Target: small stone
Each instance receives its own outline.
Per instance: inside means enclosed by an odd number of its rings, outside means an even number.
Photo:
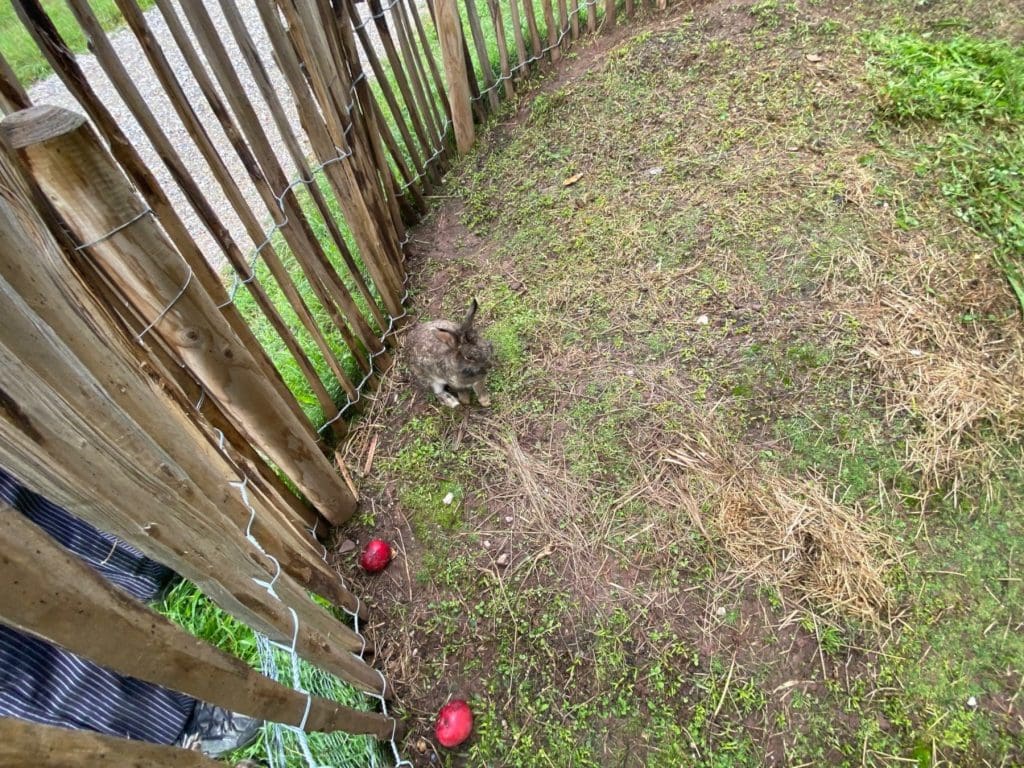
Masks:
[[[338,550],[340,554],[346,554],[356,549],[356,544],[353,540],[349,539],[345,539],[339,546]]]
[[[628,376],[634,376],[635,374],[635,370],[631,368],[627,369],[626,368],[625,374]]]
[[[508,565],[510,561],[510,555],[507,553],[502,553],[497,557],[496,562],[498,566],[504,567]]]
[[[418,738],[415,744],[415,748],[419,753],[424,754],[426,753],[429,747],[428,743],[422,738]]]
[[[443,505],[451,505],[454,499],[454,493],[450,492],[443,498]]]
[[[509,524],[513,523],[514,521],[514,517],[510,515],[504,518],[505,522]]]
[[[709,317],[706,315],[701,315],[696,318],[696,323],[699,325],[708,325],[710,321]]]
[[[483,545],[486,549],[490,549],[492,545],[490,540],[484,540]]]
[[[647,172],[649,175],[654,176],[661,174],[663,172],[663,168],[659,166],[648,168]]]
[[[973,709],[979,705],[975,696],[970,696],[967,701],[967,706]]]
[[[919,349],[913,349],[909,350],[910,355],[914,357],[919,357],[923,355],[923,352]]]
[[[716,612],[716,616],[720,618],[724,617],[726,614],[726,608],[723,606],[721,606],[717,608]]]

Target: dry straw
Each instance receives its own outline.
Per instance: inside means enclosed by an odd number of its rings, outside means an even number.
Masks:
[[[891,603],[885,575],[894,551],[887,538],[870,525],[858,510],[840,504],[827,496],[817,484],[806,480],[794,480],[766,471],[734,454],[724,440],[700,433],[661,455],[661,462],[677,468],[673,489],[680,506],[699,516],[696,522],[702,533],[732,556],[737,575],[774,586],[806,603],[807,607],[826,613],[841,613],[872,621],[880,621]]]

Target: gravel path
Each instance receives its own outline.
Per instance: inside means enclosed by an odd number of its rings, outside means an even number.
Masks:
[[[125,27],[111,35],[111,42],[144,98],[207,198],[246,254],[255,247],[175,112],[132,32]],[[92,54],[80,54],[77,59],[88,80],[153,172],[200,247],[214,266],[220,268],[225,262],[222,253],[181,193],[150,143]],[[159,11],[154,7],[146,13],[147,22],[179,78],[188,97],[253,210],[270,228],[272,219],[192,77]],[[243,61],[218,4],[210,2],[207,6],[257,112],[266,114],[264,127],[289,180],[297,177],[297,171]],[[270,54],[271,48],[253,0],[238,0],[237,5],[258,50],[268,52],[263,56],[264,64],[285,106],[295,133],[302,141],[308,158],[311,154],[292,104],[288,86]],[[29,88],[32,103],[58,105],[77,112],[83,111],[56,75]],[[366,27],[378,53],[383,56],[374,25],[371,21]],[[359,13],[369,17],[368,4],[358,4]]]

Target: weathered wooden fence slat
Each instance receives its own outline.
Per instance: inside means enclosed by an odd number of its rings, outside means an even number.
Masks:
[[[387,210],[391,216],[391,227],[387,229],[395,235],[395,251],[390,255],[397,270],[404,262],[403,243],[405,239],[405,224],[402,214],[403,207],[394,173],[387,160],[384,150],[383,134],[389,130],[386,125],[377,123],[378,105],[361,63],[353,70],[351,62],[359,62],[357,47],[347,4],[343,2],[337,2],[332,6],[329,0],[320,0],[319,9],[327,35],[329,46],[339,71],[351,70],[352,74],[349,84],[349,96],[356,108],[355,128],[361,134],[364,151],[368,147],[369,153],[362,157],[368,177],[377,181],[374,190],[382,195]]]
[[[488,8],[497,43],[502,83],[506,98],[511,99],[514,95],[514,89],[511,79],[511,71],[502,10],[498,0],[488,0]]]
[[[264,239],[263,228],[229,171],[222,157],[189,101],[162,48],[152,34],[144,15],[133,0],[115,0],[135,36],[183,125],[200,151],[212,174],[253,242],[258,243]],[[252,278],[248,261],[236,248],[226,252],[226,256],[262,313],[283,341],[328,420],[338,412],[332,399],[309,358],[267,294],[260,281]],[[315,341],[321,335],[309,312],[298,311],[297,314]],[[318,345],[322,352],[327,351],[326,359],[332,362],[333,356],[325,341]],[[296,296],[284,291],[295,309]],[[273,251],[273,246],[268,244],[266,248]]]
[[[242,19],[234,0],[221,0],[220,6],[234,38],[262,97],[269,107],[276,126],[300,178],[310,181],[305,186],[328,230],[332,243],[342,257],[352,280],[378,325],[383,326],[385,321],[373,295],[356,265],[336,221],[308,163],[306,155],[287,115],[281,100],[274,88],[253,40]]]
[[[451,110],[443,80],[440,74],[440,69],[432,47],[427,37],[419,10],[419,4],[413,0],[408,0],[409,14],[417,31],[421,52],[427,63],[442,112],[447,121],[451,121]],[[442,135],[438,151],[439,166],[441,170],[447,170],[447,148]]]
[[[184,192],[202,222],[217,242],[228,261],[238,269],[247,270],[245,257],[188,170],[157,119],[137,89],[98,21],[84,0],[68,0],[73,12],[89,38],[91,48],[116,89],[158,152],[177,183]],[[256,281],[251,281],[248,285],[264,315],[279,332],[326,412],[333,414],[336,410],[330,397],[305,354],[289,332],[284,322]],[[282,398],[301,419],[306,419],[292,396]],[[186,104],[185,100],[172,98],[172,104]],[[254,350],[258,356],[263,350]],[[136,7],[135,14],[142,16]],[[237,190],[237,185],[227,185]],[[121,5],[130,5],[122,0]]]
[[[527,73],[527,54],[522,26],[522,20],[519,9],[519,0],[509,0],[509,6],[511,26],[516,49],[517,58],[516,79],[521,80]]]
[[[0,300],[5,320],[0,346],[0,364],[8,375],[3,388],[4,409],[0,413],[0,463],[31,487],[97,527],[110,532],[192,581],[221,608],[257,631],[288,647],[294,642],[297,655],[367,691],[382,692],[381,675],[352,654],[364,648],[366,641],[307,598],[306,593],[242,535],[223,535],[229,523],[213,500],[219,491],[200,488],[179,463],[149,437],[150,429],[132,420],[60,339],[10,290],[5,280],[0,282]],[[278,600],[271,599],[262,584],[273,583]],[[186,443],[178,451],[193,449]]]
[[[173,7],[162,0],[158,0],[157,6],[190,72],[246,172],[264,203],[272,220],[277,222],[283,217],[275,196],[242,134],[201,61]],[[259,256],[267,267],[289,305],[312,340],[336,379],[350,396],[354,389],[343,366],[314,317],[313,312],[298,290],[277,252],[273,242],[254,215],[241,217],[250,237],[257,246]],[[258,282],[247,263],[242,270],[237,272],[236,282],[232,289],[232,296],[242,282],[248,283]],[[235,185],[228,175],[225,183]]]
[[[415,71],[428,106],[436,129],[436,144],[442,144],[445,137],[448,114],[444,108],[443,99],[436,97],[427,73],[428,68],[424,64],[424,54],[429,60],[430,56],[429,45],[424,52],[419,49],[413,31],[413,25],[407,6],[402,0],[398,0],[392,10],[395,21],[396,27],[401,37],[405,38],[406,44],[413,62]]]
[[[224,768],[225,763],[207,757],[195,751],[108,736],[96,733],[36,724],[10,718],[0,718],[0,768],[93,768],[99,764],[107,768],[153,768],[157,766],[172,768]]]
[[[248,98],[237,72],[215,30],[213,22],[201,0],[187,0],[183,5],[193,32],[228,102],[269,186],[272,195],[281,207],[285,222],[279,229],[307,278],[310,286],[359,366],[366,371],[370,365],[363,347],[375,352],[379,343],[334,270],[311,228],[293,188],[280,164],[260,119]]]
[[[380,0],[369,0],[369,6],[373,15],[373,23],[403,102],[409,123],[419,142],[423,156],[429,158],[437,140],[428,127],[427,116],[423,114],[421,104],[413,92],[410,78],[406,73],[404,65],[400,57],[381,5]],[[432,184],[440,184],[440,175],[436,168],[429,168]],[[361,34],[366,34],[364,29]]]
[[[592,34],[596,32],[597,24],[597,18],[596,5],[598,0],[586,0],[587,27],[588,33]]]
[[[555,20],[554,11],[552,0],[541,0],[542,8],[548,40],[548,53],[550,61],[554,63],[560,60],[561,56],[561,52],[558,44],[559,38],[558,28]]]
[[[477,57],[477,64],[480,70],[491,111],[496,111],[499,105],[499,100],[496,88],[496,83],[479,15],[476,6],[476,0],[465,0],[465,7],[471,33]]]
[[[5,114],[25,108],[31,105],[26,91],[17,78],[5,56],[0,51],[0,110]]]
[[[466,62],[462,52],[464,45],[461,23],[455,4],[455,0],[435,0],[436,25],[442,51],[443,62],[449,89],[448,93],[458,151],[463,154],[469,151],[475,139],[475,131],[471,106],[471,97]]]
[[[534,4],[534,0],[522,0],[532,47],[533,57],[538,58],[542,55],[542,44],[539,32],[539,28],[536,11]]]
[[[606,28],[609,30],[615,26],[616,22],[616,8],[617,10],[616,0],[605,0],[605,15],[604,19]]]
[[[567,0],[558,0],[558,10],[560,47],[564,53],[568,50],[571,44],[571,40],[569,36],[570,28]]]
[[[118,673],[169,688],[232,711],[261,719],[301,727],[308,732],[341,730],[388,739],[397,727],[397,721],[379,714],[359,711],[318,697],[309,697],[259,674],[243,662],[194,637],[117,588],[61,546],[27,518],[0,501],[0,574],[6,587],[0,591],[0,622],[55,644]]]
[[[288,24],[288,34],[284,36],[272,7],[261,11],[277,55],[297,103],[303,102],[310,114],[322,114],[330,146],[313,144],[321,163],[331,163],[324,168],[334,180],[338,197],[346,206],[345,215],[358,246],[361,255],[392,317],[402,314],[401,304],[400,249],[388,216],[380,205],[379,185],[372,181],[363,164],[367,159],[355,129],[355,97],[343,72],[336,69],[321,30],[302,28],[302,18],[307,18],[306,25],[314,24],[316,17],[309,5],[284,2],[276,6],[283,11]],[[330,162],[337,157],[337,147],[344,151],[351,162]],[[368,348],[375,352],[381,344],[375,337]],[[257,6],[269,4],[268,0],[257,0]],[[312,99],[302,93],[308,89],[312,94]]]
[[[430,194],[433,190],[433,185],[441,183],[436,164],[423,159],[430,157],[429,148],[421,148],[413,137],[407,119],[407,111],[399,104],[374,45],[367,32],[365,24],[357,24],[356,34],[360,44],[361,53],[366,59],[370,66],[389,112],[403,142],[411,164],[411,169],[403,168],[402,172],[409,190],[415,197],[417,206],[421,211],[425,210],[425,201],[422,194]],[[414,180],[410,171],[414,171],[417,178]]]

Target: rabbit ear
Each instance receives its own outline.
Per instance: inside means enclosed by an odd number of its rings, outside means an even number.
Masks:
[[[469,332],[472,326],[473,320],[478,307],[477,299],[473,298],[470,305],[468,312],[460,328],[461,333],[465,334]]]
[[[437,339],[441,341],[444,345],[453,350],[458,347],[459,340],[458,336],[455,332],[443,329],[435,329],[434,333]]]

